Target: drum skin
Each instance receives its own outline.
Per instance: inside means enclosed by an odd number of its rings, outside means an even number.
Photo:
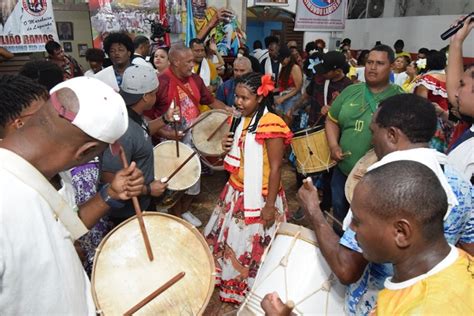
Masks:
[[[355,187],[360,180],[365,174],[368,168],[376,162],[379,161],[373,149],[371,149],[361,158],[360,158],[351,171],[347,178],[345,186],[345,194],[346,198],[349,203],[352,201],[353,194]]]
[[[225,152],[222,147],[222,140],[229,131],[229,124],[225,124],[219,128],[219,129],[212,138],[208,141],[209,136],[222,124],[222,122],[228,119],[229,115],[226,111],[220,110],[212,110],[202,114],[197,120],[202,119],[202,122],[200,122],[193,127],[191,132],[193,143],[198,152],[203,156],[215,157],[219,157],[225,154]]]
[[[144,212],[143,217],[150,241],[154,257],[154,261],[149,261],[136,217],[132,217],[118,226],[105,237],[99,246],[95,257],[92,275],[92,291],[97,310],[103,315],[121,315],[180,272],[186,272],[184,277],[133,315],[199,315],[203,313],[213,292],[215,283],[215,268],[213,258],[205,240],[198,230],[188,223],[181,219],[167,214],[151,212]]]
[[[335,161],[331,159],[329,146],[326,137],[324,126],[320,125],[299,131],[294,134],[291,145],[293,151],[296,157],[296,165],[298,172],[304,175],[325,171],[336,165]]]

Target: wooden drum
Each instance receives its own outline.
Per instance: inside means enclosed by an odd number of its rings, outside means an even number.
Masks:
[[[192,225],[181,219],[167,214],[151,212],[144,212],[143,217],[149,237],[154,257],[154,261],[149,261],[136,217],[132,217],[118,226],[107,235],[100,244],[95,257],[92,275],[92,293],[99,314],[106,315],[122,315],[140,301],[180,272],[185,272],[185,276],[138,311],[134,315],[201,315],[205,309],[214,289],[215,281],[214,277],[215,269],[213,258],[204,238]]]
[[[355,187],[363,176],[367,173],[367,169],[376,162],[378,161],[377,157],[373,149],[371,149],[361,158],[360,158],[351,171],[347,178],[345,186],[345,194],[346,198],[349,203],[352,201],[353,194]]]

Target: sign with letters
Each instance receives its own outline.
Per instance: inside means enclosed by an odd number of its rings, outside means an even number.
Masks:
[[[347,14],[347,0],[299,0],[297,3],[295,23],[294,31],[339,31],[344,29],[345,25],[345,21]]]

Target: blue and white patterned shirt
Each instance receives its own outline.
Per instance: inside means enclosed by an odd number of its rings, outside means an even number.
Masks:
[[[468,243],[474,243],[474,201],[473,203],[474,190],[470,183],[456,170],[448,165],[444,165],[444,174],[456,197],[459,204],[453,208],[444,222],[444,230],[446,239],[449,244],[455,245],[459,242]],[[345,307],[346,311],[351,315],[367,315],[374,308],[378,292],[384,288],[384,282],[386,278],[393,275],[393,268],[392,264],[381,264],[369,263],[360,279],[347,287]],[[362,250],[357,243],[354,232],[348,227],[339,243],[352,250],[362,253]]]

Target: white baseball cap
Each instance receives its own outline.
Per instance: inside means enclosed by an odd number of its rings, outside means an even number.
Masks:
[[[93,138],[113,145],[126,131],[128,127],[128,116],[126,106],[121,96],[108,85],[97,79],[90,77],[76,77],[63,82],[57,85],[50,90],[51,102],[53,106],[62,117],[66,119],[79,128],[85,133]],[[68,88],[74,92],[79,101],[79,111],[75,113],[65,108],[59,101],[55,94],[59,89]]]
[[[125,71],[122,78],[122,82],[120,88],[120,94],[123,98],[125,102],[128,106],[136,104],[143,96],[145,94],[157,89],[159,84],[156,72],[153,68],[147,66],[141,65],[130,65]]]

